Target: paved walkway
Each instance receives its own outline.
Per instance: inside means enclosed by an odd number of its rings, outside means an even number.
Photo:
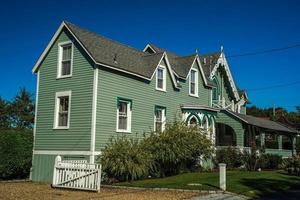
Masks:
[[[190,200],[202,200],[206,199],[211,200],[244,200],[249,199],[249,198],[239,195],[231,193],[221,193],[217,194],[211,194],[203,196],[195,197],[194,197]]]

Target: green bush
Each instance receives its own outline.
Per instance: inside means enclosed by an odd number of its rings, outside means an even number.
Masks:
[[[107,145],[103,151],[100,162],[101,162],[103,169],[107,176],[112,179],[116,179],[120,181],[136,180],[137,179],[145,176],[149,174],[150,169],[154,166],[153,161],[151,154],[147,154],[140,142],[136,139],[129,139],[125,137],[119,137],[121,138],[112,139],[110,143]]]
[[[223,148],[216,151],[216,163],[225,163],[227,168],[230,169],[238,168],[242,166],[243,163],[242,160],[243,155],[241,151],[240,153],[240,150],[233,147],[226,147],[228,148]]]
[[[279,169],[282,163],[282,156],[274,154],[262,154],[259,160],[259,165],[258,163],[259,168],[264,169]]]
[[[211,142],[199,128],[195,127],[188,127],[185,123],[179,122],[174,122],[173,124],[167,125],[165,131],[161,133],[152,133],[140,141],[136,139],[129,139],[125,137],[114,139],[106,146],[100,159],[105,173],[107,182],[121,181],[134,180],[145,177],[150,176],[158,177],[172,175],[195,168],[199,162],[199,158],[205,159],[211,157],[213,150]]]
[[[33,137],[31,131],[11,130],[0,130],[0,161],[1,159],[0,166],[0,179],[19,179],[26,178],[29,176],[32,158],[32,153]]]
[[[213,150],[211,141],[207,137],[204,132],[198,127],[194,127],[188,126],[184,123],[180,121],[175,121],[173,124],[167,125],[165,131],[161,133],[153,133],[143,141],[143,145],[146,149],[146,151],[153,155],[155,162],[156,167],[156,171],[152,171],[152,175],[154,175],[162,177],[177,174],[183,171],[187,171],[191,170],[197,166],[200,162],[200,156],[202,160],[204,159],[211,158]]]

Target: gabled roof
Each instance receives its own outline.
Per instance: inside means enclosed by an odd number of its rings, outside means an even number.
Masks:
[[[186,80],[191,68],[195,62],[197,62],[200,68],[201,73],[203,77],[204,82],[206,86],[214,86],[214,83],[210,81],[205,77],[204,72],[202,68],[201,63],[199,59],[199,55],[198,54],[194,54],[186,56],[180,56],[174,53],[167,51],[164,49],[152,44],[147,44],[143,51],[148,53],[153,52],[151,53],[166,52],[167,54],[169,59],[168,59],[176,76],[182,79]]]
[[[166,58],[166,54],[164,52],[160,52],[152,54],[147,53],[104,37],[77,26],[71,23],[63,21],[59,28],[55,34],[45,50],[33,68],[34,74],[38,69],[46,54],[56,39],[64,28],[70,32],[90,57],[95,63],[95,64],[103,66],[139,77],[144,79],[151,80],[153,76],[158,65],[163,58]],[[170,72],[173,83],[176,88],[178,87],[170,65],[168,65],[169,72]]]
[[[283,132],[292,133],[299,133],[299,131],[287,127],[274,121],[269,120],[252,116],[248,115],[246,115],[230,111],[231,110],[223,110],[235,116],[244,122],[248,124],[263,128],[267,129],[272,130]]]

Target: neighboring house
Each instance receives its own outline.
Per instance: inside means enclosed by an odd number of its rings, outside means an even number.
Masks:
[[[122,135],[140,137],[151,131],[163,131],[167,122],[172,122],[176,117],[180,117],[189,124],[197,124],[208,131],[211,139],[216,146],[236,146],[240,148],[249,147],[253,141],[258,145],[266,145],[267,152],[276,153],[285,156],[291,156],[294,143],[289,139],[294,137],[296,131],[274,122],[253,117],[246,115],[247,94],[237,88],[231,73],[223,50],[212,54],[181,56],[168,52],[153,45],[149,44],[142,51],[119,43],[93,33],[67,22],[63,22],[38,60],[33,69],[33,73],[37,74],[36,117],[35,121],[32,175],[32,180],[50,182],[52,178],[54,160],[57,155],[61,155],[65,159],[85,159],[93,164],[111,137]],[[291,141],[285,146],[281,145],[288,141]]]

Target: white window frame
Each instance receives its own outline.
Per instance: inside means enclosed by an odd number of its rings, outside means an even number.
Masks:
[[[196,69],[191,69],[189,75],[189,95],[195,97],[199,97],[198,92],[198,83],[199,85],[198,80],[198,70]],[[194,95],[192,92],[191,94],[191,83],[192,83],[191,81],[192,71],[195,72],[195,91]]]
[[[164,107],[160,107],[156,106],[154,110],[154,131],[157,131],[156,126],[156,112],[157,110],[161,110],[162,112],[162,116],[161,123],[162,123],[161,130],[159,131],[163,132],[165,130],[166,120],[166,108]]]
[[[117,112],[115,113],[117,113],[116,117],[117,115],[116,122],[116,132],[121,133],[131,133],[131,127],[132,111],[132,102],[130,101],[120,99],[119,101],[118,99],[118,104],[119,102],[123,102],[127,103],[127,129],[119,129],[119,107],[117,104]]]
[[[65,41],[67,42],[62,42],[58,44],[58,60],[57,75],[57,79],[72,77],[73,65],[73,61],[74,47],[73,43],[70,41]],[[71,43],[71,57],[70,70],[70,74],[66,75],[61,75],[62,65],[63,48],[63,46],[68,45],[70,45]]]
[[[167,92],[166,91],[166,67],[162,65],[160,65],[157,67],[156,74],[156,90],[161,91]],[[158,85],[158,70],[161,69],[162,69],[163,73],[163,88],[159,88]]]
[[[69,129],[70,125],[71,106],[71,96],[72,92],[70,91],[63,91],[61,92],[56,92],[55,98],[55,102],[54,117],[54,124],[53,129]],[[59,98],[64,96],[68,96],[69,97],[68,114],[68,119],[67,126],[58,126],[58,116],[60,100]]]

